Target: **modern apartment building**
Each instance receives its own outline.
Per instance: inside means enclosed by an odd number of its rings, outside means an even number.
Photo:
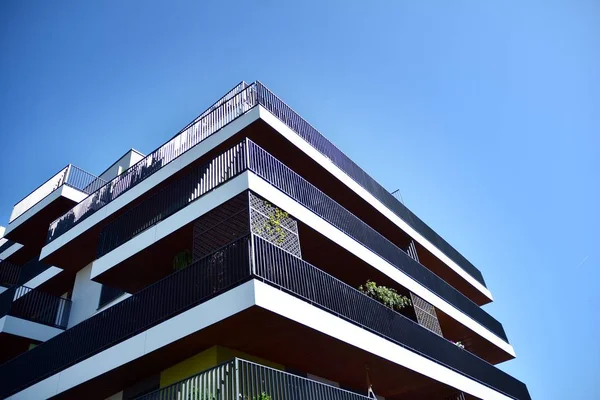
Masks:
[[[481,307],[493,300],[480,271],[448,243],[260,82],[240,83],[150,155],[131,150],[96,177],[70,164],[16,204],[0,242],[0,398],[23,399],[299,400],[420,399],[530,399],[526,385],[494,366],[516,356],[502,325]]]

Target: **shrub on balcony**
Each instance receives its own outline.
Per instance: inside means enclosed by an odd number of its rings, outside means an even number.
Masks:
[[[192,259],[192,255],[190,251],[188,250],[184,250],[175,255],[174,259],[173,260],[173,270],[178,271],[185,268],[191,264],[193,260]]]
[[[406,296],[400,294],[394,289],[383,286],[378,286],[375,282],[368,280],[364,286],[362,284],[358,289],[366,295],[376,300],[382,304],[396,311],[400,311],[404,308],[412,305],[410,299]]]

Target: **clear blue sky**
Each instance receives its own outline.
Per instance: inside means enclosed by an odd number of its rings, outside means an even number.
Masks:
[[[96,174],[132,146],[146,153],[160,145],[239,80],[261,80],[390,190],[400,188],[405,203],[482,270],[496,301],[485,308],[503,323],[519,358],[500,367],[527,383],[534,399],[600,399],[600,303],[598,250],[600,145],[600,1],[412,1],[312,3],[288,8],[279,1],[171,2],[7,1],[0,2],[0,221],[6,225],[12,205],[69,161]]]

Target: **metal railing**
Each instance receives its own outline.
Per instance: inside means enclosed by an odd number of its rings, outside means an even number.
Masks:
[[[0,398],[4,398],[25,388],[99,352],[119,343],[246,281],[251,278],[249,237],[245,236],[227,245],[185,268],[168,276],[109,308],[85,320],[56,336],[0,366],[0,371],[4,384],[0,386]],[[0,300],[0,312],[3,305]]]
[[[201,118],[189,125],[181,132],[168,142],[160,147],[86,198],[65,214],[50,224],[47,239],[47,244],[55,239],[139,183],[234,120],[248,111],[256,105],[256,94],[254,86],[250,86],[224,101]]]
[[[101,234],[96,256],[101,257],[138,234],[185,207],[208,191],[248,169],[254,172],[272,185],[386,260],[395,267],[415,280],[469,316],[503,340],[509,342],[501,324],[484,310],[437,275],[413,259],[403,250],[347,210],[250,140],[246,139],[213,160],[194,169],[188,174],[156,194],[144,201],[104,227]],[[245,145],[249,149],[246,156]]]
[[[95,176],[73,165],[69,164],[48,180],[16,204],[13,208],[9,221],[11,223],[24,213],[63,185],[67,185],[85,193],[92,193],[105,183],[102,179]]]
[[[98,310],[114,300],[115,300],[127,293],[123,290],[118,288],[114,288],[106,285],[102,285],[100,296],[98,304]]]
[[[426,238],[480,283],[485,286],[485,282],[480,271],[455,249],[405,206],[334,145],[284,102],[261,83],[256,81],[257,102],[268,110],[313,147],[330,160],[356,182],[417,231]]]
[[[68,322],[71,306],[71,301],[67,299],[49,294],[38,290],[23,286],[13,286],[0,294],[0,317],[7,315],[27,320],[62,329],[66,329]]]
[[[437,275],[410,257],[407,253],[314,186],[253,142],[248,140],[248,149],[250,165],[250,170],[293,199],[369,249],[383,258],[396,268],[409,276],[466,314],[503,340],[509,342],[501,323],[494,318],[476,304]]]
[[[368,400],[368,397],[336,387],[238,358],[233,359],[168,386],[136,398],[135,400],[255,400],[267,397],[274,400]]]
[[[215,251],[206,257],[146,288],[136,294],[80,323],[42,344],[0,366],[0,374],[6,383],[0,387],[0,397],[6,397],[93,355],[144,331],[217,295],[227,291],[254,277],[307,301],[350,322],[399,344],[497,390],[517,399],[529,399],[526,387],[520,382],[491,365],[377,302],[297,257],[256,236],[247,235]],[[251,386],[264,391],[271,390],[268,386]],[[157,398],[169,398],[166,391]]]
[[[243,141],[203,164],[195,167],[187,174],[118,217],[105,226],[101,232],[97,252],[98,259],[115,248],[175,213],[222,184],[235,177],[247,169],[246,154],[246,143]]]
[[[319,307],[430,359],[497,390],[517,399],[529,399],[529,395],[524,384],[501,370],[441,337],[401,314],[394,311],[334,277],[261,238],[253,236],[254,250],[255,273],[257,277],[274,286],[309,302]]]
[[[23,285],[43,272],[47,270],[50,266],[46,264],[39,261],[38,257],[36,257],[29,261],[21,267],[21,272],[19,278],[18,284]]]
[[[254,107],[259,104],[267,109],[365,189],[447,255],[480,283],[485,286],[485,282],[480,271],[463,256],[363,170],[259,81],[247,86],[243,81],[197,118],[172,139],[123,173],[105,185],[50,225],[46,242],[52,241],[95,212],[176,158]]]
[[[0,286],[8,287],[17,284],[21,270],[21,267],[10,262],[0,259]]]

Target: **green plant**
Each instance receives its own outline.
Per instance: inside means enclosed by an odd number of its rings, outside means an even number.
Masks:
[[[362,284],[358,289],[366,295],[376,300],[391,309],[398,311],[408,306],[411,306],[411,302],[409,298],[400,294],[394,289],[383,286],[378,286],[375,282],[368,280],[364,286]]]
[[[192,263],[192,255],[189,250],[184,250],[175,255],[174,259],[173,260],[173,269],[176,271],[183,269],[188,266]]]
[[[275,234],[277,237],[277,243],[281,245],[284,241],[287,234],[285,230],[281,224],[282,220],[287,219],[289,215],[288,213],[273,205],[267,201],[264,202],[265,206],[267,210],[268,215],[268,219],[264,226],[265,231],[270,234]]]
[[[271,400],[271,396],[264,392],[261,393],[261,394],[257,396],[253,396],[253,400]]]

